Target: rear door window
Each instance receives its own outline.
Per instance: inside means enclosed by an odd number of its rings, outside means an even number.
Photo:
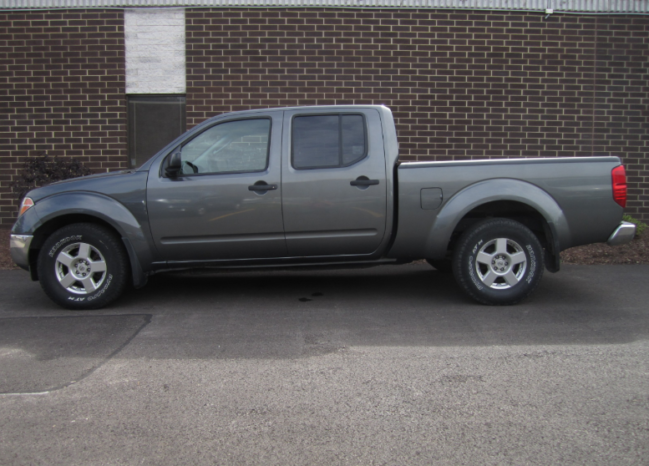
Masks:
[[[310,169],[343,167],[355,164],[367,156],[367,139],[365,119],[361,114],[338,114],[334,115],[319,115],[297,116],[293,118],[292,127],[292,166],[296,169]]]

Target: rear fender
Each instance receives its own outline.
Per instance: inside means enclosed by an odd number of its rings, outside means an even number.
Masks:
[[[538,187],[527,182],[511,179],[491,179],[474,184],[458,192],[445,204],[437,216],[428,234],[425,249],[427,258],[445,258],[452,235],[459,223],[469,212],[482,205],[497,201],[512,201],[527,205],[535,210],[545,219],[546,235],[550,234],[551,257],[547,264],[550,271],[558,271],[558,256],[562,244],[569,244],[570,232],[567,220],[560,206],[549,194]]]

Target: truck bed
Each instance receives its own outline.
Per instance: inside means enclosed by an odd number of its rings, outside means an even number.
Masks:
[[[605,242],[618,225],[623,209],[613,199],[610,171],[621,163],[618,157],[607,156],[603,157],[512,159],[424,162],[401,163],[396,169],[398,184],[397,217],[399,221],[396,237],[388,257],[421,256],[424,250],[429,257],[443,257],[452,233],[462,220],[481,215],[486,210],[477,208],[493,201],[494,215],[500,209],[511,209],[520,206],[525,213],[530,207],[541,213],[548,225],[556,235],[559,250],[590,243]],[[439,206],[429,202],[430,193],[440,196]]]

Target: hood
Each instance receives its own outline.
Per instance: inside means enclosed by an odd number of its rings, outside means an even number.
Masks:
[[[96,174],[59,181],[46,186],[34,189],[28,192],[26,196],[30,198],[35,202],[46,197],[65,192],[81,191],[92,192],[109,195],[116,191],[122,191],[118,187],[123,185],[125,181],[130,180],[137,172],[134,170],[126,170],[122,171]]]

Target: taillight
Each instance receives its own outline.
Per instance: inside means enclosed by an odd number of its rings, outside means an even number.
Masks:
[[[30,208],[34,206],[34,204],[33,200],[27,197],[25,197],[22,202],[20,208],[20,210],[18,215],[19,217],[23,214]]]
[[[612,170],[612,177],[613,197],[616,203],[618,203],[621,207],[625,208],[627,200],[627,190],[626,175],[624,167],[620,165],[616,167]]]

